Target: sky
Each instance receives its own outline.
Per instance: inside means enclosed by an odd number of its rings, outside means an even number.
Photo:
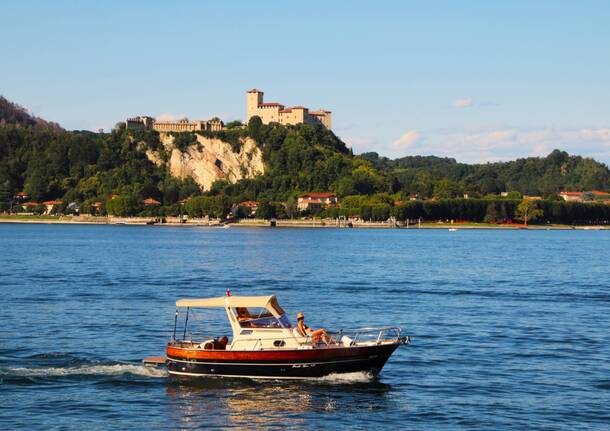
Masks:
[[[0,94],[48,120],[56,121],[68,129],[108,130],[127,117],[141,115],[170,118],[245,120],[246,91],[255,87],[265,92],[265,101],[332,110],[334,132],[358,153],[372,151],[392,158],[410,155],[437,155],[475,163],[545,155],[556,148],[610,163],[610,2],[606,1],[312,1],[103,1],[12,1],[0,2]]]

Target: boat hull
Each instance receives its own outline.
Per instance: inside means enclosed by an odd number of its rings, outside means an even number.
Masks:
[[[180,376],[214,376],[282,379],[306,379],[319,378],[332,374],[362,372],[378,375],[390,356],[399,345],[398,343],[355,347],[337,347],[302,350],[232,351],[196,350],[175,348],[168,346],[167,353],[167,367],[170,374]]]

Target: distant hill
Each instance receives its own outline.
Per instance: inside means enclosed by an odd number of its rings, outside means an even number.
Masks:
[[[599,189],[610,190],[610,171],[606,165],[589,158],[571,155],[564,151],[555,150],[545,157],[537,157],[521,158],[513,161],[479,164],[458,163],[454,158],[443,158],[432,156],[410,156],[392,160],[374,153],[365,153],[359,156],[369,161],[376,169],[388,172],[395,176],[405,192],[426,196],[435,195],[440,181],[445,188],[449,187],[463,192],[478,193],[483,195],[508,191],[517,191],[529,195],[546,195],[566,191],[578,191]]]
[[[8,124],[26,126],[51,128],[57,130],[63,130],[59,124],[41,119],[32,115],[23,107],[15,103],[11,102],[4,97],[0,95],[0,127]]]

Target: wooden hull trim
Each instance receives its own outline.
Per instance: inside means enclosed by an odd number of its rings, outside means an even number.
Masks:
[[[398,345],[387,345],[383,346],[373,346],[363,350],[359,349],[358,355],[347,355],[345,351],[350,349],[337,349],[345,352],[336,352],[336,357],[328,357],[328,353],[317,358],[302,358],[295,360],[286,360],[286,358],[271,359],[267,358],[254,361],[211,359],[185,358],[168,356],[167,366],[170,374],[181,376],[214,376],[283,379],[322,378],[330,374],[337,374],[361,372],[378,375],[385,364]],[[352,348],[352,353],[356,350]]]

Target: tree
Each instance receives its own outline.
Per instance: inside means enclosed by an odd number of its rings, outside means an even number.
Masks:
[[[528,221],[532,221],[538,218],[543,216],[543,210],[538,207],[534,200],[524,199],[518,206],[515,215],[518,220],[524,221],[524,224],[527,225]]]
[[[287,216],[292,219],[296,215],[298,214],[298,209],[297,200],[294,196],[290,196],[292,197],[289,197],[286,203],[286,207],[285,211]]]
[[[240,128],[243,126],[242,122],[237,120],[235,120],[227,123],[225,126],[227,129]]]
[[[486,209],[486,213],[484,218],[484,222],[489,223],[496,223],[498,220],[498,213],[495,202],[489,202]]]
[[[256,140],[258,141],[260,137],[260,133],[263,125],[262,121],[260,117],[255,115],[250,118],[248,122],[248,131],[251,136]]]
[[[48,179],[41,171],[37,169],[30,173],[26,179],[24,187],[25,193],[29,196],[34,200],[42,200],[46,197],[47,189],[49,183]]]
[[[10,183],[7,179],[6,181],[0,183],[0,211],[3,211],[9,208],[13,197],[11,191]]]
[[[256,212],[256,217],[263,219],[270,219],[276,217],[276,210],[275,206],[271,204],[268,200],[262,198],[259,202]]]
[[[461,185],[453,181],[447,179],[443,179],[436,184],[434,188],[434,196],[441,198],[456,198],[462,194]]]
[[[121,196],[111,199],[106,202],[106,208],[109,214],[121,217],[130,216],[134,216],[142,210],[142,205],[137,195],[133,194],[128,194],[130,195]]]

